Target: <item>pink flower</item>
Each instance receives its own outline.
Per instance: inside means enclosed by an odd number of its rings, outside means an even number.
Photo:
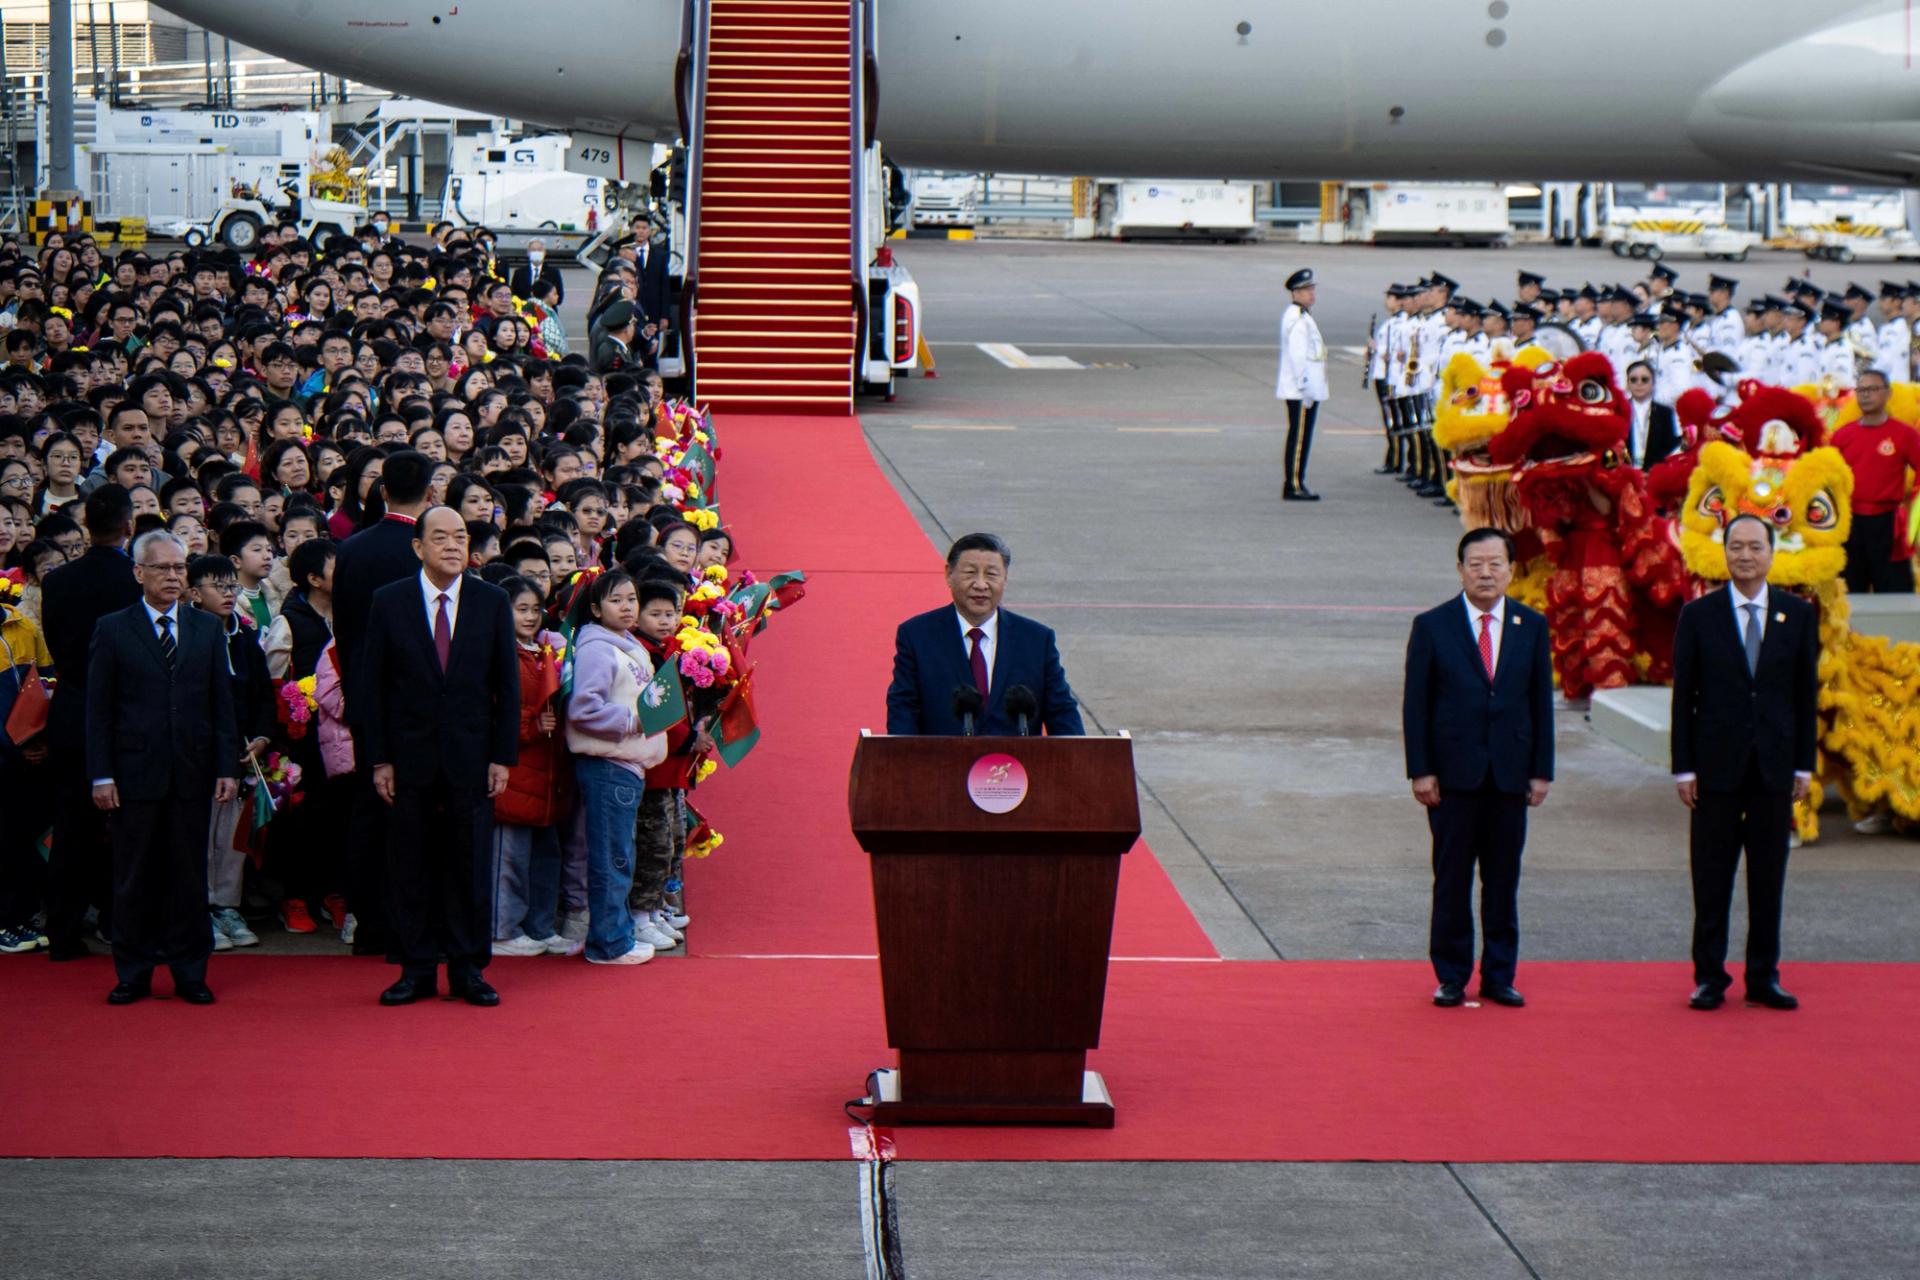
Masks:
[[[725,650],[712,652],[709,656],[709,661],[715,676],[725,676],[730,668],[730,659]]]
[[[704,689],[712,686],[715,681],[715,675],[711,668],[703,665],[688,673],[690,678],[696,687]]]

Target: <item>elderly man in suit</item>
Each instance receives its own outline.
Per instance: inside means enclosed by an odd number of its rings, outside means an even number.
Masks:
[[[1722,537],[1731,581],[1683,607],[1675,632],[1671,744],[1673,772],[1680,800],[1690,808],[1690,858],[1695,908],[1692,950],[1696,985],[1689,1004],[1700,1011],[1720,1008],[1732,980],[1725,967],[1732,888],[1743,848],[1747,858],[1749,924],[1745,966],[1746,1002],[1781,1010],[1797,1009],[1798,999],[1780,987],[1778,968],[1783,895],[1794,801],[1808,795],[1816,759],[1818,634],[1815,608],[1790,592],[1771,593],[1766,579],[1773,559],[1773,525],[1753,515],[1741,515],[1728,522]]]
[[[498,1005],[500,996],[481,976],[491,951],[490,800],[504,789],[519,746],[519,665],[508,597],[499,588],[467,574],[468,538],[464,523],[452,508],[433,507],[420,518],[412,537],[421,572],[380,589],[374,599],[360,661],[364,707],[355,740],[377,796],[391,808],[387,843],[390,916],[401,977],[381,995],[382,1004],[402,1005],[435,994],[436,954],[445,954],[450,994],[480,1006]]]
[[[48,873],[48,930],[51,960],[62,961],[90,954],[82,935],[85,912],[90,902],[99,907],[102,931],[111,933],[112,878],[109,845],[100,812],[93,803],[87,769],[87,688],[88,654],[98,620],[138,602],[142,593],[126,548],[133,520],[131,498],[125,489],[111,484],[88,494],[83,507],[91,545],[84,555],[48,574],[43,587],[42,614],[48,650],[60,675],[52,698],[47,735],[56,792],[56,819]]]
[[[1052,736],[1085,734],[1051,628],[1000,608],[1010,567],[1010,551],[996,535],[975,532],[956,540],[947,556],[947,581],[953,604],[912,617],[898,626],[892,683],[887,693],[889,735],[958,735],[966,731],[956,694],[979,698],[976,727],[980,734],[1008,735],[1020,732],[1020,707],[1009,708],[1008,694],[1022,688],[1034,701],[1026,713],[1030,732],[1042,727]]]
[[[95,632],[87,669],[87,755],[95,806],[108,813],[113,855],[113,953],[118,982],[108,997],[113,1004],[129,1004],[150,994],[152,969],[164,963],[172,970],[176,994],[188,1003],[209,1004],[215,999],[205,979],[213,938],[207,910],[209,828],[213,803],[230,801],[237,793],[239,746],[226,643],[211,616],[179,606],[187,574],[185,545],[167,533],[152,531],[134,543],[134,572],[143,593],[139,603],[101,619]]]
[[[1403,703],[1403,726],[1407,769],[1415,799],[1428,810],[1434,874],[1429,953],[1439,982],[1433,1001],[1444,1008],[1462,1005],[1474,958],[1473,882],[1476,863],[1480,872],[1483,940],[1480,995],[1497,1003],[1518,1008],[1526,1002],[1514,985],[1519,945],[1517,897],[1528,807],[1545,803],[1553,773],[1554,751],[1549,632],[1543,616],[1505,595],[1512,576],[1513,544],[1505,532],[1485,527],[1466,533],[1456,547],[1462,593],[1414,620],[1407,653]]]
[[[430,505],[429,488],[434,463],[416,450],[403,450],[386,459],[380,480],[387,510],[382,520],[348,538],[338,550],[334,569],[333,621],[349,725],[356,727],[356,759],[366,761],[365,750],[357,739],[366,708],[360,660],[375,592],[393,582],[417,579],[420,570],[412,539],[418,518]],[[348,873],[349,905],[355,920],[355,935],[348,939],[357,954],[380,954],[387,951],[389,936],[385,905],[385,862],[387,806],[374,795],[363,767],[352,816]]]

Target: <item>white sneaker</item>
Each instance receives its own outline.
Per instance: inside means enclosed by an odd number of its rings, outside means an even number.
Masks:
[[[212,940],[212,948],[214,952],[232,951],[234,945],[231,939],[215,924],[211,926]]]
[[[1853,827],[1856,832],[1863,835],[1882,835],[1893,831],[1893,820],[1891,814],[1884,810],[1879,810],[1854,823]]]
[[[491,954],[495,956],[513,956],[524,957],[546,954],[547,948],[544,941],[537,941],[523,934],[508,940],[495,940],[491,945]]]
[[[584,942],[588,934],[589,914],[586,910],[567,912],[564,917],[561,932],[561,936],[568,940]]]
[[[684,931],[673,923],[668,913],[664,911],[656,911],[650,914],[650,920],[657,928],[673,937],[677,941],[684,941]]]
[[[340,941],[346,945],[351,946],[354,942],[357,929],[357,920],[355,915],[350,912],[345,915],[345,919],[339,934]]]
[[[540,940],[547,954],[567,956],[578,955],[584,950],[584,942],[568,939],[558,934],[555,934]]]
[[[667,923],[672,926],[675,931],[683,931],[690,923],[690,916],[669,908],[662,913],[662,919]]]
[[[258,945],[260,940],[247,924],[244,918],[236,909],[229,907],[222,907],[213,912],[216,931],[225,934],[233,946],[246,947]]]
[[[654,957],[654,947],[637,941],[633,948],[620,956],[609,959],[598,959],[590,956],[586,957],[589,963],[605,965],[637,965],[646,963]]]
[[[678,940],[671,934],[665,931],[649,918],[644,918],[635,925],[634,936],[637,943],[649,946],[650,949],[669,950],[678,945]]]

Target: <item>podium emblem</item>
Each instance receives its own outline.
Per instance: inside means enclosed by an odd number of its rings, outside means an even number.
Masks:
[[[977,758],[967,775],[967,789],[972,802],[980,809],[988,813],[1003,814],[1017,809],[1027,796],[1029,783],[1026,771],[1017,759],[1004,753],[993,753]]]

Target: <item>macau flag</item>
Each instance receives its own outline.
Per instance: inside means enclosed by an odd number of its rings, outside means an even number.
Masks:
[[[641,728],[647,734],[661,733],[685,719],[687,712],[678,670],[678,657],[663,658],[652,678],[641,690],[637,707]]]

